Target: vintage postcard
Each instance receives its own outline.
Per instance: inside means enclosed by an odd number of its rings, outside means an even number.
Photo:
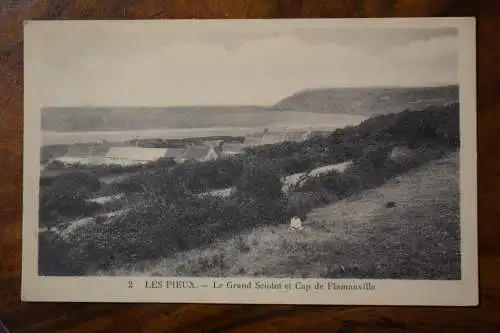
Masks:
[[[477,217],[476,200],[476,69],[475,20],[471,18],[401,18],[393,19],[316,19],[121,21],[27,21],[24,27],[25,87],[22,300],[56,302],[123,302],[473,306],[478,304]]]

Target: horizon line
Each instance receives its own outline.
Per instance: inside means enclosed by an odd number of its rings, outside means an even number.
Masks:
[[[438,88],[459,88],[461,84],[457,83],[451,84],[428,85],[408,86],[349,86],[339,87],[309,88],[305,88],[283,97],[278,100],[273,104],[214,104],[180,105],[176,104],[170,105],[157,105],[153,106],[135,105],[122,106],[116,105],[106,105],[98,106],[78,105],[56,106],[43,106],[39,108],[42,110],[68,108],[81,108],[94,109],[117,108],[125,109],[138,108],[147,108],[151,109],[164,108],[187,108],[234,107],[252,107],[268,109],[275,107],[281,102],[300,93],[318,91],[345,89],[415,89]]]

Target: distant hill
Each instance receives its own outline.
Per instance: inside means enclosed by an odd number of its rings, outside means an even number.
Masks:
[[[434,105],[440,105],[458,101],[458,85],[448,87],[412,88],[345,88],[304,90],[282,100],[272,106],[228,106],[170,107],[66,107],[43,108],[42,113],[42,127],[43,131],[68,132],[78,131],[145,130],[165,128],[204,128],[220,126],[235,127],[251,127],[266,126],[278,123],[300,123],[306,121],[301,113],[306,112],[325,114],[344,114],[370,116],[397,112],[406,109],[419,109]],[[313,121],[323,121],[322,117],[316,117]]]
[[[165,128],[186,128],[209,127],[217,126],[221,124],[233,124],[237,126],[246,124],[244,114],[254,114],[259,111],[264,112],[264,108],[255,106],[222,106],[188,107],[177,107],[62,107],[46,108],[42,110],[42,129],[48,131],[58,131],[62,132],[83,131],[128,130],[143,130]]]
[[[352,88],[320,89],[308,90],[302,91],[280,101],[271,109],[282,110],[298,110],[314,112],[360,114],[358,115],[372,116],[397,112],[407,109],[420,109],[435,105],[441,105],[452,102],[458,101],[459,90],[457,86],[445,86],[443,87],[401,88]]]

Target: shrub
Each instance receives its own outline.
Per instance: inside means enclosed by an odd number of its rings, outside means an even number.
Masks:
[[[90,172],[80,171],[75,172],[65,173],[60,175],[55,178],[52,184],[53,187],[58,189],[65,190],[77,190],[90,193],[95,192],[101,189],[101,184],[99,180],[95,175]]]
[[[115,190],[129,194],[136,193],[143,193],[146,189],[146,182],[149,178],[148,175],[142,174],[144,173],[140,173],[115,183]]]
[[[48,231],[39,233],[38,242],[39,249],[38,264],[39,274],[43,276],[54,275],[61,276],[84,275],[88,267],[89,263],[82,259],[82,257],[72,258],[71,253],[73,246],[67,242],[56,234]]]
[[[121,188],[126,192],[144,192],[146,187],[151,186],[156,187],[156,184],[163,182],[179,182],[181,179],[183,187],[188,191],[195,193],[205,192],[211,190],[224,188],[232,186],[235,182],[241,176],[243,168],[243,160],[236,158],[226,158],[221,160],[202,162],[188,162],[169,168],[164,167],[152,170],[141,172],[120,183]]]
[[[279,175],[270,168],[264,165],[249,165],[244,171],[243,176],[236,182],[236,189],[239,196],[247,196],[250,198],[261,198],[274,200],[282,197],[282,183]]]
[[[328,192],[326,189],[319,187],[307,191],[301,188],[301,192],[295,192],[291,194],[289,199],[291,207],[291,215],[298,215],[301,219],[305,219],[307,214],[308,213],[315,208],[338,200],[337,196]]]
[[[40,195],[39,217],[41,226],[45,226],[49,227],[57,225],[63,221],[63,218],[68,217],[74,218],[94,215],[101,207],[99,204],[86,201],[86,193],[75,190],[52,188],[42,188]]]
[[[301,185],[297,187],[292,195],[292,200],[306,211],[350,196],[361,191],[382,185],[385,181],[428,162],[442,157],[450,149],[435,144],[428,141],[401,158],[393,159],[388,156],[393,146],[381,147],[373,147],[362,154],[343,172],[332,171],[324,174],[306,179]]]
[[[218,239],[229,237],[258,226],[274,224],[287,223],[293,213],[287,200],[283,198],[271,200],[267,198],[248,198],[240,200],[233,198],[226,199],[202,198],[188,196],[181,200],[174,202],[167,200],[158,200],[145,207],[136,209],[123,218],[120,223],[100,224],[90,224],[82,227],[79,234],[86,236],[73,239],[71,243],[71,250],[67,252],[74,262],[84,263],[87,269],[96,268],[107,269],[116,264],[121,265],[144,260],[168,256],[180,251],[206,246]]]
[[[223,158],[215,161],[199,162],[189,162],[181,164],[173,170],[172,176],[184,179],[186,182],[187,186],[191,191],[199,193],[214,189],[218,189],[232,186],[237,179],[242,175],[245,160],[240,157],[234,157],[230,158]]]
[[[101,208],[99,204],[87,202],[86,199],[89,198],[90,194],[101,189],[101,184],[97,178],[93,174],[85,172],[77,172],[73,173],[63,174],[55,178],[50,186],[40,186],[39,217],[41,226],[45,226],[49,227],[57,225],[63,221],[63,218],[74,218],[93,215]]]

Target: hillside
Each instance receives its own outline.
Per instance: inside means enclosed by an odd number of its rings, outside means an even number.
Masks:
[[[209,106],[191,107],[187,106],[165,107],[52,107],[42,109],[42,130],[47,131],[63,132],[82,131],[116,131],[137,130],[224,127],[253,127],[286,124],[293,127],[297,124],[340,124],[341,128],[352,120],[343,118],[356,118],[354,122],[359,122],[357,118],[397,112],[406,109],[420,109],[431,105],[436,106],[458,101],[458,87],[436,87],[434,88],[354,88],[306,90],[284,99],[272,106]]]
[[[190,128],[212,126],[216,125],[218,120],[224,120],[226,116],[241,120],[241,114],[256,112],[262,109],[254,106],[241,106],[233,107],[221,106],[219,107],[205,107],[201,108],[193,107],[82,107],[47,107],[42,110],[42,129],[46,131],[58,131],[62,132],[79,131],[127,130],[143,130],[161,128]],[[210,117],[206,116],[210,113]]]
[[[291,232],[286,225],[261,227],[247,234],[238,235],[232,239],[214,244],[208,249],[197,249],[181,253],[173,258],[143,262],[111,273],[157,276],[245,276],[358,278],[455,279],[460,278],[458,153],[453,153],[446,158],[438,160],[389,181],[381,187],[363,192],[356,197],[317,209],[308,214],[303,231]],[[396,201],[396,208],[385,208],[386,201]]]
[[[303,142],[271,145],[254,148],[236,157],[200,163],[187,163],[172,165],[166,161],[151,164],[147,172],[140,172],[111,187],[101,183],[94,173],[103,169],[63,176],[45,187],[40,196],[40,226],[65,224],[74,218],[89,217],[101,212],[106,212],[111,207],[89,204],[84,200],[93,196],[113,195],[118,191],[126,193],[125,207],[135,203],[141,204],[121,218],[119,222],[84,226],[80,235],[85,235],[85,239],[58,240],[57,234],[43,235],[40,255],[44,263],[39,266],[43,274],[86,274],[98,268],[105,270],[143,261],[171,257],[194,249],[205,248],[235,235],[242,235],[266,226],[277,233],[273,226],[286,225],[294,214],[303,216],[319,207],[323,207],[358,193],[381,186],[389,179],[444,156],[460,146],[459,125],[459,104],[416,111],[409,111],[373,117],[356,126],[339,129],[326,137],[313,137]],[[297,195],[283,196],[280,178],[324,166],[349,161],[354,161],[344,172],[321,175],[307,181],[294,191]],[[237,188],[236,193],[228,198],[213,198],[196,194],[233,186]],[[393,147],[406,147],[410,151],[395,159],[389,157]],[[433,183],[423,178],[424,184],[432,186],[420,190],[424,193],[432,190]],[[408,181],[410,188],[419,182],[421,177]],[[243,250],[253,248],[241,240]],[[120,168],[112,172],[117,175],[125,170]],[[403,197],[404,188],[397,197]],[[411,197],[412,202],[418,202],[417,198]],[[362,208],[356,207],[355,211],[361,212]],[[432,199],[431,192],[425,195]],[[53,251],[58,253],[54,259]]]
[[[367,116],[373,116],[397,112],[407,108],[410,109],[421,109],[432,105],[437,106],[452,102],[458,102],[458,86],[451,86],[447,87],[398,88],[349,88],[327,89],[315,89],[302,91],[280,101],[273,108],[283,110],[304,110],[316,112],[339,113],[355,114]]]

